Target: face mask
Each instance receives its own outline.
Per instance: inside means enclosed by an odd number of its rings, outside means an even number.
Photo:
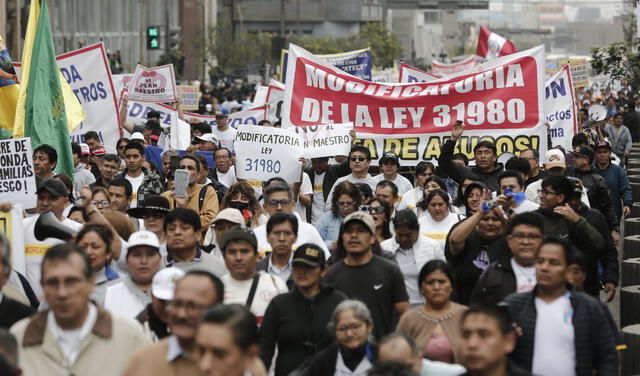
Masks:
[[[238,210],[242,212],[243,210],[248,209],[249,205],[248,203],[237,201],[231,201],[228,206],[231,208],[237,209]]]

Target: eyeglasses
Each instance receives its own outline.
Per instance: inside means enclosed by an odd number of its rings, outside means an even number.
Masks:
[[[381,206],[374,207],[369,205],[362,205],[359,207],[359,211],[372,213],[375,214],[381,214],[385,212],[385,208]]]
[[[342,202],[338,201],[337,204],[338,206],[342,207],[349,208],[354,206],[354,202],[353,201],[349,202]]]
[[[543,235],[538,234],[528,233],[515,233],[510,235],[512,237],[519,241],[523,241],[527,239],[531,241],[536,241],[541,239]]]
[[[267,203],[269,206],[273,206],[275,207],[279,205],[285,206],[286,205],[290,204],[291,201],[287,199],[282,199],[284,200],[271,200],[267,201]]]
[[[336,326],[336,331],[341,333],[345,333],[348,331],[355,331],[361,328],[364,324],[362,323],[356,323],[348,325],[337,327]]]
[[[546,190],[538,190],[537,192],[539,196],[557,195],[558,193]]]
[[[349,157],[350,161],[354,162],[358,161],[361,162],[366,160],[366,158],[364,157]]]
[[[99,200],[94,200],[91,202],[93,206],[107,207],[110,205],[110,201],[106,200],[102,200],[98,201]]]
[[[217,156],[216,155],[215,160],[226,160],[230,158],[227,156]]]
[[[148,212],[141,215],[142,219],[159,219],[164,217],[165,215],[164,213],[158,212]]]
[[[194,302],[189,302],[178,300],[174,300],[170,302],[169,301],[169,306],[174,309],[178,310],[182,308],[184,308],[186,311],[191,313],[200,312],[208,308],[208,306],[200,304],[198,304]]]

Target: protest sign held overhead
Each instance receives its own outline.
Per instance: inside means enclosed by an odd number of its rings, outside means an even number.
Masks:
[[[476,60],[475,56],[470,56],[462,60],[454,63],[444,63],[436,61],[432,61],[432,72],[433,74],[442,76],[460,72],[471,68],[476,65]]]
[[[272,122],[280,120],[281,116],[282,106],[284,99],[284,84],[278,81],[271,79],[268,88],[266,98],[267,110],[266,119]]]
[[[574,93],[569,66],[564,66],[556,75],[547,81],[545,91],[545,109],[546,119],[549,124],[549,130],[553,146],[561,146],[567,150],[572,150],[572,139],[575,135],[577,131],[577,119],[575,107]]]
[[[33,166],[33,156],[30,138],[15,138],[17,139],[0,140],[0,194],[3,202],[9,202],[22,205],[26,208],[34,208],[36,205],[36,187],[35,172]]]
[[[323,157],[332,157],[338,155],[348,155],[352,145],[352,141],[349,132],[353,128],[353,124],[338,124],[297,127],[292,128],[301,136],[303,143],[303,156],[308,159]]]
[[[537,148],[543,153],[546,149],[546,132],[543,108],[544,51],[542,46],[494,60],[460,73],[428,83],[398,84],[382,84],[369,82],[343,72],[299,47],[292,44],[289,57],[289,74],[287,78],[283,111],[283,126],[302,126],[353,122],[357,133],[363,133],[361,142],[371,150],[373,160],[386,151],[394,151],[399,155],[402,164],[413,164],[417,161],[436,159],[442,138],[449,135],[456,119],[462,118],[468,126],[465,134],[468,138],[460,143],[461,151],[472,158],[472,148],[481,138],[495,140],[499,152],[515,152],[530,148]]]
[[[303,140],[294,130],[248,125],[239,127],[234,142],[234,148],[236,153],[235,164],[235,170],[238,179],[266,181],[273,177],[281,177],[290,183],[300,182],[301,164],[299,160],[303,155]]]
[[[194,111],[198,109],[198,102],[200,98],[201,94],[198,86],[190,85],[177,85],[178,94],[180,101],[180,106],[182,110],[189,111]]]
[[[143,102],[159,102],[163,103],[176,101],[178,97],[175,81],[174,71],[172,63],[158,67],[150,68],[139,65],[136,68],[128,92],[128,99]]]
[[[399,71],[399,82],[403,83],[420,82],[431,82],[439,79],[441,76],[426,72],[421,70],[401,61]]]
[[[570,70],[573,84],[575,88],[580,88],[589,86],[590,82],[589,69],[589,64],[586,58],[576,59],[562,60],[558,62],[558,67],[570,66]]]
[[[370,47],[365,49],[357,50],[334,54],[318,55],[316,56],[322,59],[348,73],[365,80],[372,81],[372,60]],[[288,50],[282,50],[281,55],[281,72],[280,79],[283,83],[286,81],[288,65]]]
[[[133,78],[133,74],[118,74],[116,75],[112,75],[112,80],[115,91],[118,107],[120,107],[121,102],[122,98],[126,95],[130,83],[132,78]]]
[[[233,113],[229,114],[227,122],[228,125],[234,128],[238,128],[239,126],[244,124],[251,125],[257,125],[259,121],[265,120],[267,106],[254,107],[244,111],[240,111]]]

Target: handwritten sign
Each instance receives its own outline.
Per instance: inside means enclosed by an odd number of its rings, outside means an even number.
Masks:
[[[201,94],[198,86],[188,85],[178,85],[177,87],[180,100],[180,106],[182,110],[191,111],[198,110],[198,104]]]
[[[173,102],[177,100],[177,91],[175,81],[174,70],[172,64],[158,66],[160,67],[149,68],[139,65],[136,68],[127,95],[129,100],[145,102]]]
[[[589,74],[589,64],[586,58],[579,59],[562,60],[558,62],[559,68],[569,64],[574,88],[586,87],[590,85],[589,83],[590,79]]]
[[[27,208],[34,208],[36,205],[36,183],[32,155],[31,138],[20,138],[0,141],[0,196],[3,202],[10,202],[14,204],[20,204]]]

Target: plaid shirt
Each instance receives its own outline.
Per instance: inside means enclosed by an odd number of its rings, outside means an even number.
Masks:
[[[144,202],[146,195],[159,195],[165,191],[163,179],[157,174],[142,167],[142,171],[144,175],[144,178],[137,192],[137,196],[138,202]],[[125,177],[129,169],[126,169],[121,172],[113,176],[112,181],[121,178],[125,178]]]

